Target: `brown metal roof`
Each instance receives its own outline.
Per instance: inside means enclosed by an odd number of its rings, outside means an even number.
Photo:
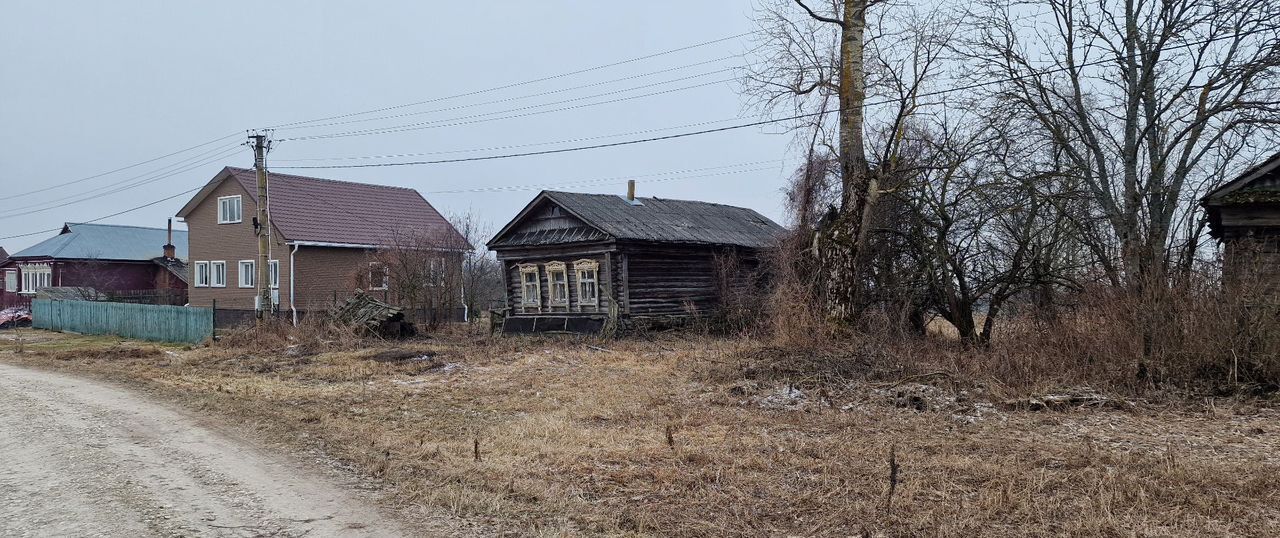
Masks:
[[[302,241],[354,245],[386,246],[396,234],[422,235],[439,242],[441,248],[470,249],[471,245],[433,206],[414,189],[283,174],[271,172],[268,177],[271,221],[288,242]],[[257,180],[255,170],[227,166],[209,185],[214,186],[228,176],[239,182],[255,205],[257,200]],[[201,191],[178,216],[184,215],[207,192]],[[246,202],[245,214],[248,219],[252,210]]]

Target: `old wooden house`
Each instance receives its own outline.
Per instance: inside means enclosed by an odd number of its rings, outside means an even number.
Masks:
[[[703,202],[635,197],[633,184],[628,196],[542,191],[488,243],[505,269],[506,301],[504,332],[532,332],[553,331],[596,332],[613,320],[624,326],[648,322],[672,322],[714,312],[721,301],[727,281],[738,281],[741,274],[756,270],[762,251],[772,246],[785,229],[751,209]]]
[[[1223,243],[1223,272],[1229,284],[1245,279],[1262,277],[1273,291],[1280,291],[1280,280],[1274,277],[1274,269],[1280,262],[1280,152],[1209,193],[1202,201],[1207,213],[1210,235]]]

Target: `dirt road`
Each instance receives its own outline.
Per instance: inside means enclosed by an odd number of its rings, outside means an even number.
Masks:
[[[196,419],[119,388],[79,378],[0,364],[0,537],[49,536],[404,536],[404,528],[380,515],[369,503],[355,496],[331,478],[212,429]],[[454,534],[445,528],[438,534]]]

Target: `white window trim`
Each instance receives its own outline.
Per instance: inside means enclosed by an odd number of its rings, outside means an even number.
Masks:
[[[22,265],[19,267],[21,274],[21,288],[19,293],[28,294],[34,294],[40,289],[53,286],[52,271],[52,265],[45,263],[37,263],[39,264]]]
[[[210,261],[210,287],[221,288],[225,288],[227,280],[226,261]],[[215,267],[221,267],[221,282],[216,282],[213,276],[219,274],[219,271],[214,270]]]
[[[217,197],[217,214],[218,224],[228,224],[241,223],[243,220],[243,204],[241,199],[241,195],[234,195],[230,196]],[[236,200],[236,205],[239,209],[238,214],[238,218],[234,220],[230,220],[224,219],[223,208],[223,200]]]
[[[253,280],[256,280],[257,275],[256,264],[256,260],[238,260],[237,285],[240,288],[245,288],[250,289],[256,287],[256,283],[252,282],[246,284],[243,277],[245,276],[244,267],[247,265],[251,267],[250,272]]]
[[[280,265],[279,260],[269,260],[269,268],[270,288],[273,289],[279,289],[280,285]]]
[[[6,270],[4,273],[4,291],[8,293],[14,293],[18,291],[18,272],[14,270]]]
[[[210,287],[211,279],[211,274],[209,264],[207,261],[199,261],[193,263],[193,287]],[[201,269],[203,269],[204,282],[201,281]]]
[[[555,306],[567,306],[570,302],[570,291],[567,267],[565,262],[546,262],[545,267],[547,272],[549,299],[549,304]],[[558,273],[563,277],[564,291],[563,297],[556,298],[557,282],[554,275]]]
[[[594,260],[583,259],[574,262],[573,265],[578,288],[578,305],[583,306],[598,306],[600,294],[599,273],[599,263]],[[594,295],[590,301],[584,301],[582,297],[582,283],[584,282],[580,272],[590,270],[593,276],[589,281],[593,283],[594,287]]]
[[[541,287],[539,270],[537,264],[524,264],[519,266],[521,298],[521,306],[534,306],[536,307],[541,305]],[[525,278],[525,274],[532,274],[536,277],[534,283],[537,288],[537,293],[531,298],[527,292],[528,290]]]
[[[369,289],[372,291],[378,291],[387,290],[389,287],[389,273],[386,268],[386,265],[380,262],[369,262]],[[375,266],[382,266],[382,281],[379,285],[375,285],[374,278]]]

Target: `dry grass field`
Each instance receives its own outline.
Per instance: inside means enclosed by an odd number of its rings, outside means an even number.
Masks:
[[[289,340],[229,338],[214,346],[191,349],[28,331],[19,345],[8,331],[0,342],[0,360],[114,379],[217,417],[249,425],[259,434],[301,449],[319,449],[384,484],[387,502],[411,514],[416,507],[440,507],[516,535],[847,536],[1272,536],[1280,533],[1280,412],[1257,400],[1193,400],[1156,396],[1133,403],[1096,398],[1041,410],[1024,395],[1002,390],[996,380],[957,380],[943,373],[824,376],[790,375],[768,366],[770,349],[752,341],[686,336],[617,341],[539,338],[497,338],[460,334],[410,342],[288,347]]]

